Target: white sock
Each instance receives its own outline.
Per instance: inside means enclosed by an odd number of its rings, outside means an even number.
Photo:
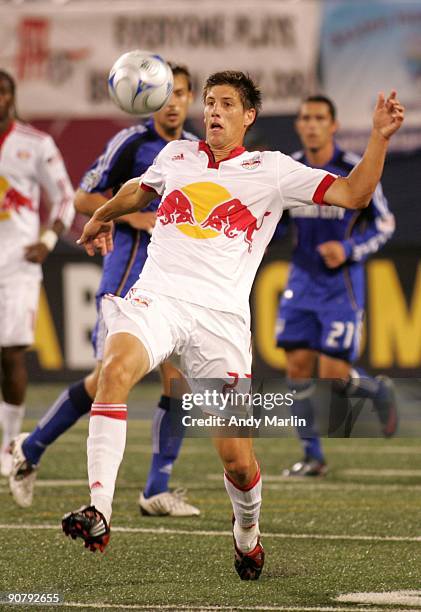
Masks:
[[[112,504],[118,471],[123,457],[126,441],[127,419],[127,404],[93,403],[92,405],[89,426],[89,435],[87,443],[88,467],[88,475],[91,494],[91,504],[103,514],[109,525],[112,511]]]
[[[1,406],[1,419],[3,430],[3,437],[1,447],[1,452],[4,452],[8,447],[13,439],[20,433],[22,421],[25,413],[25,405],[13,405],[6,402],[3,402]]]
[[[258,523],[247,529],[244,529],[239,526],[237,522],[234,523],[233,533],[236,544],[238,549],[243,552],[249,552],[253,550],[257,544],[258,538],[260,534],[259,527]]]
[[[224,479],[226,489],[231,501],[235,518],[234,531],[234,535],[238,548],[243,552],[248,552],[256,546],[259,533],[258,523],[260,514],[262,485],[260,473],[260,467],[251,483],[244,487],[240,488],[237,484],[232,481],[225,472]]]

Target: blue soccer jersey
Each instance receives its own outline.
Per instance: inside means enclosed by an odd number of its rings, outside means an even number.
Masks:
[[[289,219],[294,225],[296,239],[287,286],[281,299],[277,327],[277,345],[287,349],[308,348],[351,362],[357,358],[359,350],[359,341],[365,298],[365,281],[364,262],[369,255],[378,251],[392,235],[394,230],[394,220],[379,183],[368,209],[354,211],[334,206],[298,208],[289,211]],[[328,241],[338,241],[342,243],[347,258],[344,264],[334,270],[327,267],[317,249],[319,245]],[[323,169],[340,176],[347,176],[359,160],[359,157],[335,147],[333,158]],[[292,156],[304,164],[309,165],[302,151]],[[284,218],[277,235],[281,235],[287,223]]]
[[[153,162],[158,153],[169,143],[155,131],[153,119],[144,123],[120,131],[108,142],[103,152],[92,165],[82,178],[79,187],[87,193],[101,193],[111,190],[114,195],[124,183],[132,178],[142,175]],[[109,293],[124,296],[137,279],[145,263],[150,236],[147,232],[136,229],[125,223],[116,223],[114,235],[114,250],[104,258],[102,279],[96,296],[98,306],[103,295]],[[196,136],[183,130],[181,139],[197,140]],[[154,200],[144,211],[156,210],[160,200]],[[94,347],[98,329],[95,329],[93,339]]]

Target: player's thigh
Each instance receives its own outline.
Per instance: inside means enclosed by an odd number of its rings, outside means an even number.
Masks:
[[[113,378],[107,383],[111,386],[119,381],[125,386],[130,388],[139,380],[150,371],[150,361],[148,352],[145,346],[140,339],[131,333],[123,332],[119,332],[108,336],[105,345],[104,359],[99,377],[99,387],[104,387],[104,377]]]
[[[352,363],[358,358],[360,346],[363,312],[360,310],[354,310],[351,308],[346,308],[339,311],[324,311],[319,313],[319,317],[322,327],[322,331],[320,352],[328,357],[350,363]]]
[[[173,398],[182,398],[183,394],[190,392],[190,388],[181,370],[172,362],[167,360],[160,364],[159,368],[161,380],[163,388],[163,394]]]
[[[34,340],[35,325],[39,299],[40,287],[40,280],[25,276],[18,276],[10,280],[2,282],[0,286],[0,347],[19,347],[30,346]]]
[[[97,391],[99,378],[102,366],[102,360],[96,362],[94,369],[85,377],[84,382],[86,390],[90,397],[93,398],[95,397]]]
[[[286,369],[287,377],[292,380],[303,379],[310,379],[314,374],[316,362],[319,354],[314,350],[302,348],[292,349],[286,350]]]
[[[281,304],[279,311],[276,328],[276,340],[277,346],[286,350],[291,351],[297,349],[317,350],[320,343],[321,329],[316,312],[296,307],[291,304],[284,306]]]
[[[349,378],[352,367],[350,363],[344,360],[336,358],[323,354],[321,354],[319,360],[319,378],[326,379],[339,379],[346,380]]]

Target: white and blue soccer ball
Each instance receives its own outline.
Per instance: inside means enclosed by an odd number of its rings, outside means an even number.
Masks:
[[[124,111],[140,116],[147,116],[161,109],[168,102],[173,90],[173,76],[171,68],[162,57],[149,51],[141,50],[133,50],[122,55],[114,64],[109,75],[108,84],[110,96],[114,103]]]

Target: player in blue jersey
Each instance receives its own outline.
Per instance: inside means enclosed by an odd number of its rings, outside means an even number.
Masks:
[[[85,378],[77,382],[64,391],[48,411],[31,434],[22,434],[15,441],[13,454],[14,462],[10,486],[15,501],[22,507],[31,505],[38,464],[46,448],[83,415],[89,412],[96,393],[99,374],[101,367],[106,329],[102,318],[100,305],[103,295],[107,293],[124,296],[138,278],[146,259],[151,230],[154,226],[158,201],[151,202],[146,211],[127,215],[116,223],[114,237],[115,250],[105,258],[101,282],[96,296],[97,300],[98,318],[93,337],[93,343],[97,362],[94,370]],[[173,65],[174,91],[169,103],[146,122],[121,131],[109,141],[103,153],[94,163],[82,179],[74,201],[77,211],[89,216],[128,180],[143,174],[163,147],[171,140],[197,138],[182,129],[192,97],[191,77],[186,67]],[[149,515],[188,516],[199,515],[199,510],[186,502],[181,491],[170,492],[168,486],[171,471],[180,449],[182,438],[170,435],[170,405],[175,406],[180,400],[170,396],[171,380],[181,378],[181,372],[167,361],[160,367],[163,391],[154,415],[153,426],[153,458],[145,489],[140,495],[139,502],[141,513]]]
[[[283,473],[287,476],[320,476],[326,473],[327,467],[316,425],[312,400],[313,384],[311,380],[318,365],[319,378],[337,380],[333,385],[331,410],[336,417],[344,413],[349,397],[371,398],[380,419],[383,433],[387,437],[393,435],[397,427],[397,412],[392,382],[386,377],[371,378],[362,369],[352,367],[358,357],[361,326],[364,312],[365,282],[364,262],[369,255],[378,251],[393,234],[395,223],[379,183],[368,209],[353,211],[334,206],[291,209],[289,214],[295,230],[296,238],[288,282],[280,303],[276,344],[286,350],[288,386],[295,391],[294,414],[306,420],[307,427],[297,429],[304,449],[304,458]],[[301,106],[296,122],[296,128],[304,149],[292,156],[297,160],[311,167],[322,168],[336,175],[347,176],[359,160],[358,156],[341,150],[335,143],[334,137],[338,127],[335,107],[331,100],[323,96],[310,96]]]

